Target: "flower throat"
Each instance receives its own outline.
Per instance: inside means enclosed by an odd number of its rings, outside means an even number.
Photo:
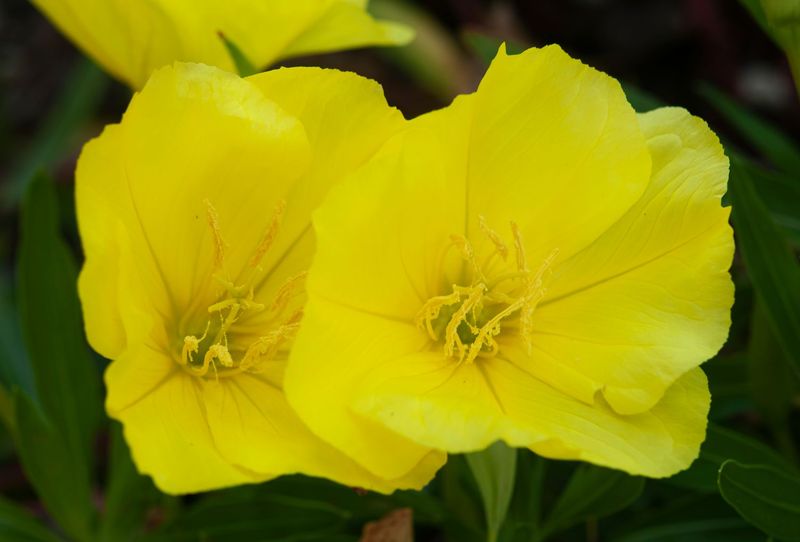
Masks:
[[[227,376],[246,371],[258,372],[258,365],[265,360],[273,359],[282,346],[294,336],[302,316],[302,310],[298,310],[286,317],[282,318],[289,301],[299,291],[306,272],[288,278],[280,288],[269,306],[254,301],[254,289],[263,269],[259,265],[277,237],[286,205],[284,201],[279,202],[268,227],[246,267],[243,283],[238,285],[225,277],[224,266],[226,244],[222,236],[217,212],[210,202],[206,199],[207,221],[213,235],[215,280],[220,283],[223,289],[222,299],[208,307],[209,318],[202,336],[188,335],[184,337],[179,362],[184,369],[197,376],[204,376],[212,369],[215,376]],[[244,354],[235,359],[228,338],[230,330],[240,319],[264,311],[270,311],[270,322],[277,323],[275,327],[249,344],[244,350]]]
[[[498,258],[508,263],[510,249],[499,234],[487,226],[485,219],[481,216],[479,222],[481,231],[491,242],[493,249],[483,263],[479,263],[472,245],[464,235],[451,235],[449,249],[455,247],[459,250],[471,277],[469,286],[453,284],[451,293],[433,297],[424,303],[415,319],[416,324],[427,333],[432,340],[443,343],[444,357],[456,359],[458,363],[472,363],[479,357],[491,357],[497,354],[499,348],[496,338],[501,332],[502,326],[517,329],[527,348],[531,350],[532,316],[535,308],[546,292],[544,281],[545,275],[549,272],[558,253],[558,249],[553,250],[535,271],[529,268],[521,233],[515,221],[510,223],[513,238],[515,267],[488,279],[484,272]]]

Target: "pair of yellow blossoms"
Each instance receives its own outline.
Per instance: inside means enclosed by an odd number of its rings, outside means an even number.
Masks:
[[[243,79],[207,65],[178,64],[158,70],[133,99],[122,121],[85,146],[76,171],[78,217],[86,258],[79,285],[89,341],[111,364],[106,373],[108,413],[123,423],[136,465],[168,493],[193,492],[300,472],[382,492],[425,486],[450,453],[476,451],[500,439],[551,458],[578,459],[652,477],[666,477],[690,465],[704,437],[710,396],[700,364],[717,352],[727,337],[734,288],[728,273],[734,243],[721,197],[726,189],[728,162],[716,137],[702,121],[675,107],[636,115],[616,82],[551,46],[508,57],[502,48],[475,93],[457,98],[450,106],[409,121],[387,105],[379,85],[350,73],[310,68],[279,69]]]

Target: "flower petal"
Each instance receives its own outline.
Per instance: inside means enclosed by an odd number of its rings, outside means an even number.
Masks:
[[[270,299],[288,278],[309,268],[314,249],[311,215],[334,185],[373,156],[385,141],[404,127],[405,122],[401,113],[387,104],[381,87],[375,82],[352,73],[314,68],[285,68],[256,75],[247,79],[280,107],[300,120],[309,139],[312,158],[308,167],[286,196],[287,205],[281,225],[281,232],[262,263],[267,279],[263,286],[263,298]]]
[[[446,283],[445,276],[462,266],[457,249],[449,251],[451,234],[463,231],[465,192],[464,178],[466,165],[464,160],[472,105],[471,97],[457,99],[451,107],[414,120],[408,129],[389,142],[377,157],[331,192],[323,207],[315,213],[314,224],[318,247],[308,285],[310,293],[346,306],[411,322],[424,302],[452,285]]]
[[[621,216],[646,188],[650,167],[650,158],[634,112],[616,80],[571,58],[556,45],[531,50],[509,57],[502,46],[484,77],[475,96],[475,108],[468,154],[468,176],[467,235],[475,242],[480,238],[478,223],[480,214],[498,232],[508,232],[509,221],[518,222],[531,267],[535,267],[557,248],[559,262],[588,245]],[[487,253],[478,245],[476,253]],[[483,239],[488,251],[491,243]]]
[[[729,209],[719,203],[726,188],[728,162],[718,141],[703,121],[682,110],[672,108],[653,111],[639,117],[654,161],[651,183],[639,201],[591,246],[556,269],[546,298],[542,301],[534,314],[533,354],[507,348],[515,362],[552,385],[589,403],[598,389],[615,411],[626,414],[648,411],[679,376],[716,354],[727,338],[734,288],[728,272],[734,249],[732,232],[728,224]]]
[[[594,405],[588,405],[556,390],[507,361],[498,357],[456,367],[441,359],[441,354],[428,352],[399,359],[380,370],[380,376],[364,383],[358,393],[361,398],[354,406],[358,412],[421,444],[454,452],[478,451],[499,438],[514,446],[530,447],[538,453],[554,458],[583,460],[637,474],[658,477],[668,476],[687,467],[697,455],[705,434],[706,420],[710,399],[705,377],[699,369],[692,370],[677,381],[651,411],[632,416],[621,416],[600,401]]]
[[[413,30],[405,25],[377,20],[371,17],[363,5],[354,2],[341,0],[333,3],[316,22],[308,27],[287,46],[281,55],[285,57],[317,53],[375,45],[403,45],[411,41],[414,36]]]
[[[298,472],[314,476],[322,476],[347,485],[388,493],[399,488],[420,488],[428,482],[440,465],[424,461],[398,480],[385,480],[375,476],[339,451],[314,436],[289,406],[279,384],[280,376],[261,373],[257,375],[244,374],[205,383],[203,396],[213,437],[222,455],[231,462],[257,472],[283,474]],[[282,372],[275,361],[270,372]]]
[[[110,179],[100,174],[103,170],[93,146],[87,146],[76,174],[80,198],[82,184],[112,183],[117,187],[107,205],[118,213],[138,257],[150,260],[161,276],[164,291],[168,292],[171,312],[165,316],[176,322],[193,311],[199,315],[194,327],[205,324],[205,310],[217,295],[216,273],[234,281],[249,260],[273,217],[274,209],[306,167],[309,148],[301,125],[267,99],[251,84],[221,70],[199,65],[180,64],[157,72],[142,92],[134,97],[120,127],[121,162],[112,169],[122,177]],[[99,200],[83,205],[84,222],[98,228],[103,216]],[[209,222],[210,207],[218,218],[218,230],[224,253],[222,272],[216,267],[217,240]],[[95,192],[110,195],[98,188]]]
[[[179,370],[137,401],[112,415],[123,423],[125,437],[131,449],[133,459],[140,472],[150,475],[161,490],[171,494],[193,493],[222,487],[261,481],[270,476],[253,474],[231,464],[219,454],[210,433],[197,379]],[[136,362],[144,362],[140,356]]]
[[[287,368],[284,385],[289,403],[312,431],[379,477],[393,479],[403,477],[433,451],[429,448],[415,443],[353,412],[349,405],[360,380],[374,367],[401,356],[419,350],[425,338],[415,327],[407,323],[373,316],[319,299],[309,304]],[[443,461],[443,454],[434,457],[434,464]]]
[[[34,4],[63,32],[90,56],[94,58],[110,73],[135,89],[142,88],[154,71],[175,61],[199,62],[233,72],[235,66],[219,34],[232,41],[257,68],[266,67],[288,56],[344,49],[370,45],[400,45],[410,40],[414,33],[402,25],[375,20],[367,13],[364,3],[345,0],[277,0],[273,1],[229,0],[222,2],[215,0],[151,0],[131,2],[126,0],[33,0]]]

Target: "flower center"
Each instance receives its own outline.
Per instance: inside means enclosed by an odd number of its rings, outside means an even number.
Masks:
[[[215,377],[231,375],[246,371],[257,372],[260,364],[274,358],[281,348],[293,338],[302,317],[302,309],[285,316],[284,312],[291,299],[299,292],[306,273],[301,273],[286,280],[268,306],[254,301],[254,288],[263,270],[260,264],[279,233],[281,220],[285,209],[285,202],[281,201],[277,206],[270,224],[247,265],[242,284],[236,284],[227,278],[224,269],[226,243],[222,237],[217,213],[210,202],[206,200],[208,224],[213,234],[215,279],[224,287],[221,299],[207,308],[209,317],[202,335],[185,335],[178,362],[187,371],[197,376],[206,376],[212,369]],[[244,345],[235,345],[228,343],[232,327],[244,317],[268,311],[267,327],[269,331]]]
[[[503,327],[517,330],[527,347],[531,349],[532,315],[537,305],[547,291],[543,281],[558,253],[557,249],[552,251],[536,270],[529,269],[521,233],[516,223],[510,222],[515,255],[515,266],[502,265],[502,271],[489,278],[484,273],[498,257],[505,263],[509,260],[509,249],[501,236],[487,226],[483,217],[479,217],[480,230],[491,242],[493,250],[484,261],[483,265],[479,264],[470,241],[462,235],[452,235],[450,247],[458,248],[468,269],[471,280],[469,286],[453,284],[451,293],[433,297],[424,303],[415,319],[416,324],[427,333],[432,340],[442,344],[445,357],[457,359],[458,363],[472,363],[479,357],[493,357],[499,350],[497,339]]]

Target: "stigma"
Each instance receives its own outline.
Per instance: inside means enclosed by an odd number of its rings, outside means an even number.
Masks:
[[[416,315],[415,322],[436,344],[441,344],[443,355],[460,363],[473,363],[478,358],[495,356],[499,351],[498,337],[505,328],[522,338],[529,352],[532,347],[532,317],[537,305],[546,293],[546,280],[559,251],[555,249],[532,270],[529,265],[521,232],[515,221],[510,223],[513,250],[506,243],[501,235],[489,227],[483,217],[479,217],[480,233],[491,241],[492,250],[480,264],[472,244],[464,235],[451,235],[448,248],[458,248],[466,268],[467,284],[453,284],[449,293],[432,297],[424,303]],[[487,271],[499,268],[500,272],[488,277]],[[502,262],[501,266],[493,265],[497,258]],[[512,250],[513,262],[509,261]]]

